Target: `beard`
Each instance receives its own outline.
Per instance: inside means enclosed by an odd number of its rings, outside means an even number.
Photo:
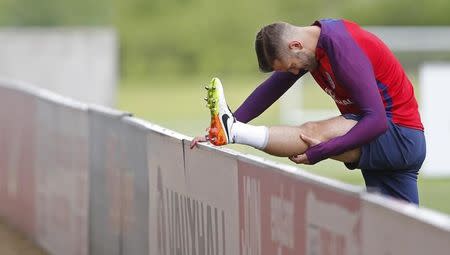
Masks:
[[[306,49],[303,49],[302,51],[294,53],[296,54],[296,57],[300,62],[303,67],[303,69],[310,71],[314,70],[318,65],[318,63],[315,57],[315,54],[312,52]]]

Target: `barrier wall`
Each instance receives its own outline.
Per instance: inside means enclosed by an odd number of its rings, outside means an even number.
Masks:
[[[89,226],[90,242],[89,250],[91,254],[98,254],[121,255],[121,248],[122,212],[121,195],[123,186],[121,184],[121,150],[120,146],[121,122],[121,118],[126,115],[120,112],[98,108],[91,108],[89,112],[90,147],[90,196],[89,211],[90,222]]]
[[[27,85],[0,80],[0,216],[53,255],[78,255],[99,254],[122,255],[134,254],[169,255],[175,254],[210,255],[255,255],[278,254],[337,255],[408,254],[447,254],[450,249],[450,217],[366,192],[359,188],[307,173],[296,167],[279,164],[229,150],[204,144],[193,150],[189,148],[190,138],[115,110],[81,103]]]
[[[148,137],[149,152],[150,196],[150,212],[150,254],[238,254],[239,250],[238,221],[237,180],[237,160],[230,154],[219,154],[214,149],[204,150],[190,150],[184,136],[171,133],[172,137],[168,135],[172,132],[154,126]]]
[[[147,128],[137,120],[132,118],[124,118],[122,127],[121,144],[121,167],[122,165],[121,180],[122,194],[121,198],[122,220],[122,247],[121,254],[128,254],[132,255],[149,254],[149,187],[149,176],[147,156],[148,155],[146,139],[147,139]]]
[[[0,214],[3,218],[7,218],[9,223],[28,236],[34,236],[36,226],[35,217],[36,210],[35,205],[35,147],[34,149],[36,124],[35,117],[36,111],[37,91],[32,88],[16,86],[10,86],[5,81],[0,81],[1,90],[0,97],[0,206]]]
[[[126,118],[129,114],[98,107],[92,107],[89,111],[91,137],[90,142],[91,157],[90,162],[91,197],[90,204],[90,215],[91,219],[90,232],[91,239],[90,248],[91,254],[148,254],[148,219],[149,202],[147,157],[146,128],[133,118]]]
[[[89,164],[88,142],[89,137],[87,105],[66,99],[52,93],[41,91],[36,102],[35,150],[35,213],[36,241],[52,254],[87,255],[88,234],[87,230],[88,224],[88,211],[89,191],[88,174]]]
[[[363,254],[371,255],[386,254],[450,254],[450,222],[449,217],[427,210],[404,204],[394,203],[388,199],[368,194],[364,194],[362,199],[363,225]]]
[[[341,185],[340,189],[332,185],[326,185],[316,178],[308,178],[303,175],[298,175],[295,169],[288,172],[279,171],[281,166],[258,163],[243,157],[239,162],[239,183],[241,246],[241,254],[350,254],[354,255],[361,254],[361,244],[359,239],[361,234],[361,214],[359,194],[355,189],[350,186]]]
[[[150,254],[159,254],[163,255],[174,254],[178,237],[175,233],[175,217],[180,214],[179,203],[176,202],[175,196],[179,197],[177,191],[185,186],[184,172],[184,153],[182,140],[174,137],[166,137],[163,133],[150,132],[147,139],[148,146],[149,188],[149,200],[151,201],[149,207],[149,240]],[[188,209],[188,216],[182,219],[194,220],[192,224],[188,224],[194,232],[190,239],[190,243],[194,243],[190,249],[193,254],[197,254],[197,239],[195,234],[198,224],[194,221],[199,217],[193,213],[198,211],[198,202],[193,209]],[[177,216],[177,223],[182,221]],[[191,203],[191,197],[188,202]],[[190,234],[192,231],[186,231]],[[179,182],[177,186],[176,180]]]

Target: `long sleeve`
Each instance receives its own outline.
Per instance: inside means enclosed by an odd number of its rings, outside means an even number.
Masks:
[[[260,115],[286,92],[300,77],[307,72],[302,70],[297,76],[289,72],[275,72],[266,80],[255,89],[241,105],[235,112],[234,115],[238,121],[246,123],[252,120]]]
[[[328,37],[324,39],[324,47],[330,59],[331,66],[337,80],[349,93],[352,101],[360,108],[361,114],[361,118],[355,126],[344,135],[332,139],[309,148],[306,152],[309,162],[314,164],[326,158],[337,155],[349,150],[357,148],[371,141],[383,133],[387,130],[387,119],[383,103],[377,85],[372,65],[367,57],[359,46],[352,40],[348,34],[341,34],[332,39]]]

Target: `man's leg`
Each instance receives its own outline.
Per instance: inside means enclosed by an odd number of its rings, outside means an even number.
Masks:
[[[276,156],[285,157],[295,156],[303,153],[307,150],[308,146],[300,137],[301,134],[320,141],[326,141],[335,137],[344,135],[358,122],[341,116],[322,121],[306,123],[298,127],[286,126],[271,127],[257,126],[250,125],[236,121],[226,102],[222,85],[219,79],[214,78],[206,88],[207,90],[207,106],[210,110],[211,116],[211,121],[208,133],[208,138],[211,143],[218,146],[232,143],[243,144],[251,146]],[[354,162],[358,160],[360,155],[360,149],[356,149],[333,158],[345,162]]]
[[[368,191],[373,191],[413,203],[418,204],[419,202],[417,182],[418,173],[425,158],[426,152],[425,137],[422,131],[399,126],[394,123],[389,118],[388,123],[388,130],[368,144],[363,145],[361,149],[362,153],[359,162],[353,166],[362,169],[362,173],[365,180]]]
[[[344,118],[341,115],[327,120],[312,122],[308,122],[300,126],[277,126],[266,128],[268,134],[258,134],[263,128],[240,123],[236,123],[239,127],[235,131],[233,126],[231,132],[235,141],[233,142],[240,144],[245,144],[254,147],[274,156],[287,157],[302,154],[307,150],[308,146],[299,136],[302,134],[322,142],[346,134],[358,121]],[[360,155],[360,149],[355,149],[332,158],[344,162],[354,162],[358,160]],[[264,136],[268,136],[268,140],[266,145],[260,147],[260,141],[264,140]]]
[[[361,170],[366,184],[367,190],[370,192],[378,192],[385,195],[393,197],[410,202],[410,203],[419,204],[419,198],[417,185],[418,169],[411,170]]]
[[[324,142],[336,137],[346,134],[358,121],[347,119],[341,116],[338,116],[333,118],[321,121],[312,122],[308,122],[298,127],[285,127],[281,126],[269,128],[269,141],[264,151],[270,154],[283,157],[296,155],[304,153],[309,146],[300,138],[300,134],[303,134],[314,139]],[[332,158],[340,161],[347,162],[353,162],[359,160],[360,150],[356,149]]]

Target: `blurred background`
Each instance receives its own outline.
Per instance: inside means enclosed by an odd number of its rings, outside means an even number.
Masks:
[[[205,0],[43,0],[0,0],[0,26],[6,28],[36,27],[57,28],[63,27],[76,28],[106,27],[114,29],[117,37],[116,93],[112,106],[130,112],[143,119],[191,136],[202,134],[208,125],[209,117],[203,101],[204,93],[203,85],[216,75],[222,80],[231,109],[236,109],[240,104],[267,75],[259,73],[254,50],[254,36],[263,25],[281,20],[298,25],[307,25],[321,18],[344,18],[352,20],[363,26],[450,26],[450,1],[439,0],[425,1],[387,0],[303,1],[231,0],[227,1]],[[450,214],[450,204],[447,197],[450,192],[450,178],[420,178],[421,204]],[[290,94],[290,103],[298,98],[302,108],[329,111],[335,109],[333,101],[314,84],[310,77],[305,77],[297,94]],[[417,86],[419,78],[418,70],[423,61],[450,61],[450,51],[398,51],[397,55],[406,69],[411,80]],[[313,166],[300,166],[308,171],[358,185],[364,185],[359,171],[347,171],[342,164],[328,160]],[[276,125],[283,124],[279,109],[286,106],[276,103],[252,124]],[[231,148],[247,153],[269,157],[255,150],[232,144]],[[290,164],[289,160],[272,157],[268,158]],[[290,120],[299,124],[309,119]],[[421,98],[420,91],[416,86],[417,97]]]

